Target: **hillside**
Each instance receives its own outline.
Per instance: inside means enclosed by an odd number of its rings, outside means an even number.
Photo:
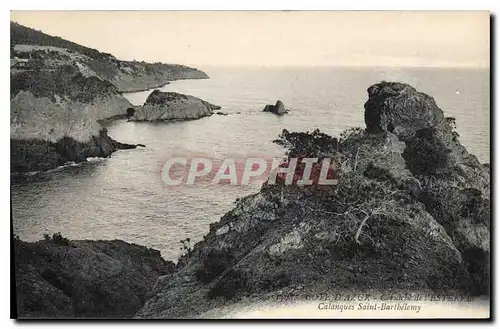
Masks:
[[[101,79],[109,81],[117,87],[119,91],[132,91],[150,89],[164,85],[169,81],[181,79],[198,79],[209,78],[205,73],[193,68],[176,64],[150,63],[134,61],[128,61],[120,60],[110,54],[101,52],[58,37],[48,35],[42,32],[11,22],[11,42],[10,46],[11,70],[15,71],[44,69],[51,70],[64,65],[75,65],[86,76],[96,76]]]
[[[123,116],[132,105],[121,93],[125,91],[143,90],[160,86],[177,79],[207,78],[206,74],[196,69],[180,65],[117,60],[113,55],[105,53],[56,37],[11,22],[11,88],[10,93],[11,107],[10,114],[11,138],[11,173],[21,173],[51,169],[71,161],[76,162],[86,161],[87,157],[106,157],[116,150],[122,148],[132,148],[136,145],[122,144],[110,138],[99,122],[104,119]]]

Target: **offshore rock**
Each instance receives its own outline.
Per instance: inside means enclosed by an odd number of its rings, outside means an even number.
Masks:
[[[219,110],[220,106],[215,105],[193,96],[181,94],[173,92],[163,92],[159,90],[155,90],[150,94],[142,107],[137,108],[131,120],[140,121],[159,121],[182,120],[191,120],[213,115],[213,110]]]

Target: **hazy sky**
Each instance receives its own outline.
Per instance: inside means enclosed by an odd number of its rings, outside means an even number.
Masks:
[[[11,19],[19,23],[114,55],[120,59],[154,61],[192,65],[212,65],[319,66],[323,65],[448,66],[489,67],[489,12],[483,12],[323,12],[226,12],[106,11],[96,11],[22,12],[11,12]]]

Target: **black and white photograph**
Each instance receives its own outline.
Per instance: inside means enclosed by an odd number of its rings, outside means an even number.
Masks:
[[[222,11],[152,10],[38,11],[14,10],[10,12],[10,184],[11,318],[20,320],[111,319],[491,319],[491,223],[492,89],[490,53],[493,16],[489,11]]]

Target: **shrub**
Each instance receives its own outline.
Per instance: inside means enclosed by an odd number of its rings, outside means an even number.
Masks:
[[[355,153],[357,150],[360,142],[362,138],[366,137],[366,132],[364,129],[357,127],[351,128],[346,129],[340,133],[339,140],[339,151],[343,153]]]
[[[288,130],[284,129],[277,139],[272,142],[278,145],[284,147],[288,150],[288,155],[290,158],[305,157],[320,157],[325,154],[329,154],[336,153],[338,146],[338,139],[323,133],[318,129],[314,130],[312,133],[308,132],[289,132]]]
[[[62,236],[61,232],[57,232],[52,235],[52,237],[48,234],[46,233],[43,235],[45,240],[59,245],[64,245],[69,246],[70,242],[70,240]]]

